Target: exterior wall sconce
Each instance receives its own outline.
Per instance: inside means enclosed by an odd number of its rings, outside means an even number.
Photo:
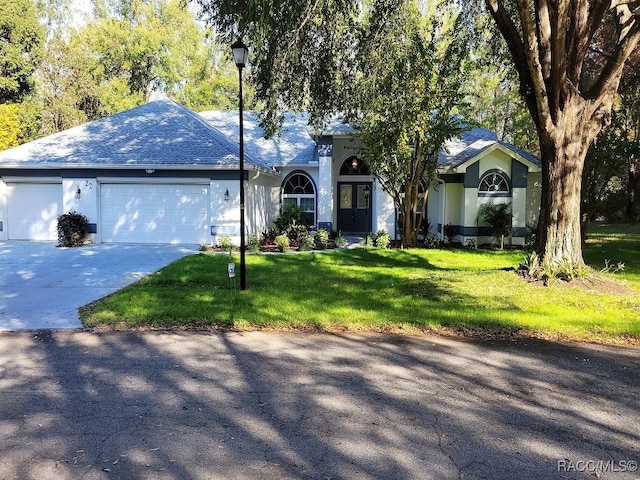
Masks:
[[[230,194],[228,189],[226,189],[224,195],[224,199],[225,203],[228,203],[230,200]]]
[[[79,202],[81,195],[82,192],[81,191],[80,187],[78,187],[75,193],[74,198],[76,203]]]
[[[353,170],[357,169],[358,165],[358,161],[357,157],[354,157],[351,164]]]

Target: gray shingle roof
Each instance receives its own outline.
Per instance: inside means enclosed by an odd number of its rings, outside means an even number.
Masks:
[[[0,166],[37,167],[86,167],[167,166],[176,167],[185,166],[210,168],[237,169],[239,164],[239,147],[193,112],[167,99],[162,99],[73,128],[11,149],[0,152]],[[273,171],[267,164],[247,153],[245,157],[246,168]]]
[[[264,139],[264,131],[259,125],[259,120],[256,112],[243,112],[243,127],[245,151],[255,158],[260,158],[269,165],[275,167],[306,165],[317,160],[317,147],[310,134],[308,124],[308,115],[301,114],[297,115],[290,113],[286,114],[280,135],[269,139]],[[233,142],[238,142],[239,132],[239,116],[238,111],[206,111],[199,113],[201,117]]]
[[[458,136],[446,142],[445,147],[439,154],[438,161],[438,167],[442,169],[453,169],[482,153],[485,149],[497,144],[521,156],[535,165],[539,165],[539,159],[531,153],[516,147],[506,142],[500,141],[495,133],[489,130],[482,128],[473,128],[463,132]]]

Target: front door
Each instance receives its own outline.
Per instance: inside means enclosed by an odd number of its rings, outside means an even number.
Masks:
[[[372,184],[369,182],[338,182],[338,213],[337,218],[338,230],[344,233],[352,233],[363,234],[371,231],[372,226],[371,219],[371,202]]]

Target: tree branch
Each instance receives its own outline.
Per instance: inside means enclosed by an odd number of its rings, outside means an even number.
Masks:
[[[525,54],[530,75],[531,85],[536,104],[538,117],[539,127],[548,133],[552,133],[554,129],[554,124],[549,107],[549,98],[546,84],[542,74],[542,67],[539,60],[540,56],[538,48],[538,41],[532,19],[533,18],[530,5],[527,0],[518,0],[519,10],[523,33],[524,53]]]
[[[640,41],[640,7],[638,7],[635,12],[629,15],[622,15],[619,19],[623,22],[619,25],[620,29],[620,38],[615,49],[609,57],[607,62],[593,86],[585,95],[585,98],[593,99],[595,104],[599,104],[608,95],[615,93],[621,77],[624,65],[626,60],[633,51]],[[629,8],[627,7],[616,7],[619,8]],[[625,3],[634,3],[632,2],[622,2]]]
[[[537,124],[539,122],[538,111],[538,107],[533,90],[533,84],[527,61],[524,45],[520,33],[506,9],[502,0],[485,0],[485,3],[504,39],[507,44],[520,80],[520,90],[531,113],[533,121]]]

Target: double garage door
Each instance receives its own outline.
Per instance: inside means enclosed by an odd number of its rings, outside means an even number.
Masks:
[[[171,184],[104,184],[100,185],[98,230],[100,241],[110,243],[174,243],[199,244],[210,240],[209,185]],[[57,218],[63,211],[61,183],[54,184],[17,183],[7,184],[8,212],[7,218],[8,238],[18,240],[57,240]]]
[[[172,243],[199,244],[210,240],[209,201],[209,185],[141,184],[102,184],[100,188],[100,224],[99,229],[102,242],[159,243]]]

